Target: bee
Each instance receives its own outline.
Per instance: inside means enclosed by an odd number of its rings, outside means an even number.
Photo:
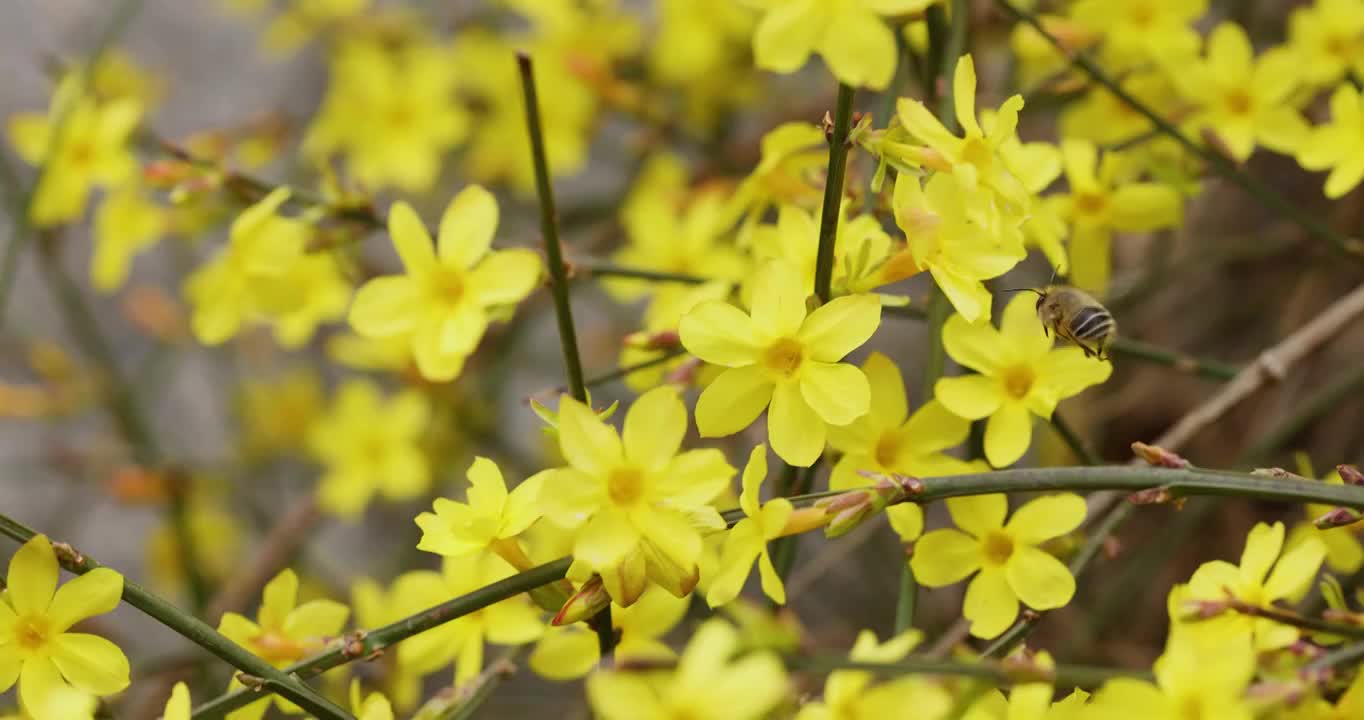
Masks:
[[[1036,310],[1046,334],[1050,331],[1080,347],[1087,357],[1095,357],[1101,360],[1108,360],[1108,349],[1117,335],[1117,325],[1110,312],[1091,295],[1074,287],[1063,285],[1049,285],[1042,289],[1024,288],[1038,295]]]

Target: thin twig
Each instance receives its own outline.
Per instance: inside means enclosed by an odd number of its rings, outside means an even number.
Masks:
[[[1364,639],[1364,627],[1335,623],[1272,606],[1261,606],[1233,599],[1222,601],[1209,601],[1215,604],[1224,602],[1226,611],[1257,618],[1262,618],[1316,633],[1323,633],[1351,639]]]
[[[710,282],[711,279],[690,274],[669,272],[623,266],[607,261],[592,259],[574,259],[569,264],[572,277],[586,276],[597,277],[615,277],[645,280],[656,282],[696,285]]]
[[[1120,336],[1114,340],[1110,350],[1114,355],[1165,365],[1186,373],[1221,381],[1231,380],[1240,372],[1239,368],[1216,361],[1199,358],[1129,338]]]
[[[860,670],[891,676],[915,674],[938,675],[983,679],[1002,686],[1024,683],[1049,682],[1060,687],[1094,688],[1113,678],[1151,679],[1150,672],[1082,666],[1060,665],[1050,669],[1035,665],[1023,667],[995,661],[962,662],[911,656],[899,661],[883,663],[857,661],[838,656],[824,657],[786,657],[787,666],[794,671],[825,673],[847,670]]]
[[[286,565],[306,540],[320,516],[315,493],[309,493],[294,504],[279,520],[262,540],[259,548],[251,560],[220,589],[208,605],[205,617],[211,620],[229,611],[237,611],[258,595],[262,588]]]
[[[815,292],[821,303],[828,303],[831,299],[831,285],[835,256],[836,237],[844,186],[852,111],[855,90],[848,85],[839,83],[837,101],[831,127],[828,131],[829,153],[818,242],[814,282]]]
[[[1300,226],[1311,235],[1328,243],[1336,250],[1358,260],[1364,253],[1364,243],[1356,238],[1346,238],[1332,229],[1318,216],[1308,212],[1290,202],[1281,194],[1217,151],[1194,142],[1172,123],[1128,92],[1100,66],[1084,54],[1068,50],[1061,41],[1049,32],[1034,14],[1021,10],[1009,0],[995,0],[995,4],[1018,20],[1029,24],[1075,66],[1087,74],[1125,104],[1148,120],[1156,129],[1199,157],[1220,175],[1229,180],[1267,207]]]
[[[323,720],[350,720],[351,716],[296,678],[275,668],[262,659],[221,634],[200,620],[124,577],[122,598],[127,603],[245,673],[261,679],[266,690],[276,692]],[[103,566],[93,558],[68,547],[57,555],[63,568],[75,574],[83,574]],[[37,535],[36,531],[4,515],[0,515],[0,533],[22,543]],[[260,694],[244,691],[256,698]]]

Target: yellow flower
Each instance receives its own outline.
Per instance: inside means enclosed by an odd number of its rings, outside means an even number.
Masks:
[[[808,178],[814,171],[826,167],[828,150],[823,131],[813,124],[793,122],[781,125],[765,134],[760,142],[760,159],[758,164],[735,190],[729,201],[726,225],[743,220],[735,240],[741,247],[748,244],[755,226],[772,207],[790,204],[802,206],[816,202],[821,194]]]
[[[727,198],[716,192],[702,192],[691,196],[684,207],[679,207],[677,199],[670,194],[636,199],[629,214],[623,217],[629,242],[611,256],[613,261],[626,267],[697,276],[736,283],[743,278],[749,264],[744,256],[722,236],[726,230],[724,212]],[[619,278],[604,282],[605,287],[617,300],[626,301],[661,292],[677,285]]]
[[[537,502],[543,476],[538,475],[526,480],[508,494],[500,468],[488,458],[476,457],[467,474],[470,483],[466,504],[438,497],[433,504],[434,513],[425,512],[418,515],[415,521],[423,532],[417,548],[449,557],[458,557],[478,553],[516,542],[517,537],[541,516]]]
[[[688,124],[703,129],[714,128],[724,117],[724,111],[755,100],[758,86],[749,52],[756,16],[750,9],[730,0],[664,0],[660,3],[657,35],[648,44],[648,61],[651,74],[661,85],[679,87],[683,93],[683,112]]]
[[[679,452],[688,425],[686,409],[672,387],[659,387],[644,394],[629,408],[621,434],[601,420],[590,408],[565,395],[559,407],[559,446],[569,466],[544,471],[539,499],[542,512],[555,524],[575,529],[573,556],[578,572],[570,571],[570,578],[585,572],[600,575],[612,600],[626,607],[636,602],[650,578],[680,598],[690,592],[698,580],[697,562],[702,546],[701,528],[713,530],[724,528],[717,511],[708,503],[723,491],[735,472],[716,448]]]
[[[263,44],[268,51],[282,55],[294,52],[321,32],[363,13],[370,4],[370,0],[296,0],[285,5],[285,11],[273,19],[264,32]]]
[[[777,573],[768,550],[768,542],[780,536],[793,510],[791,502],[784,498],[775,498],[764,504],[760,504],[760,490],[767,473],[767,447],[761,443],[753,448],[742,476],[742,490],[739,503],[745,517],[727,532],[716,575],[711,580],[705,599],[712,608],[727,604],[738,596],[755,561],[758,563],[763,591],[776,604],[785,604],[786,596],[782,579]]]
[[[1305,505],[1305,521],[1294,526],[1286,542],[1289,547],[1297,546],[1305,537],[1317,537],[1325,546],[1325,564],[1332,570],[1339,573],[1352,574],[1364,566],[1364,547],[1357,533],[1364,528],[1364,521],[1353,523],[1349,525],[1320,530],[1313,525],[1313,521],[1334,510],[1334,506],[1314,503]],[[1325,483],[1335,485],[1342,485],[1343,481],[1338,471],[1332,471],[1322,478]],[[1309,470],[1305,475],[1309,476],[1313,473]]]
[[[1255,656],[1247,636],[1233,635],[1210,635],[1194,632],[1183,626],[1173,626],[1164,654],[1154,663],[1155,683],[1127,678],[1108,680],[1095,695],[1091,707],[1091,716],[1112,720],[1193,720],[1199,718],[1216,718],[1220,720],[1250,720],[1256,715],[1244,695],[1255,669]]]
[[[484,334],[494,308],[520,303],[535,287],[542,271],[538,254],[526,249],[489,250],[498,222],[499,211],[495,198],[485,189],[476,185],[465,188],[451,201],[441,220],[438,243],[433,246],[429,232],[409,204],[399,201],[389,213],[389,232],[406,269],[406,275],[379,277],[369,281],[358,291],[350,312],[350,323],[361,335],[376,337],[410,334],[412,350],[420,373],[431,381],[453,380]]]
[[[1235,599],[1250,605],[1267,607],[1279,600],[1295,601],[1307,590],[1321,565],[1327,550],[1318,537],[1305,536],[1295,545],[1284,548],[1285,529],[1282,523],[1276,522],[1272,525],[1260,522],[1248,534],[1239,567],[1224,561],[1207,561],[1195,571],[1184,591],[1175,591],[1183,601]],[[1285,647],[1298,640],[1299,628],[1234,612],[1228,612],[1206,621],[1199,621],[1200,626],[1223,629],[1228,633],[1253,639],[1255,649],[1262,651]]]
[[[689,599],[676,597],[657,586],[649,586],[633,605],[626,607],[612,604],[612,622],[620,637],[613,653],[616,663],[624,662],[673,659],[675,655],[662,638],[682,620],[690,603]],[[553,680],[569,680],[586,676],[597,664],[600,657],[597,635],[582,623],[549,628],[537,643],[528,660],[530,667],[540,676]]]
[[[281,187],[242,212],[232,223],[227,246],[214,258],[196,270],[185,282],[184,291],[193,307],[191,327],[199,341],[208,345],[220,344],[235,335],[247,321],[264,320],[295,309],[309,299],[279,284],[288,269],[303,257],[304,249],[313,231],[308,224],[298,219],[276,215],[289,196],[289,189]]]
[[[243,382],[236,402],[240,425],[243,430],[242,450],[253,458],[298,450],[305,445],[311,427],[323,411],[323,393],[320,378],[311,369],[291,370],[277,379],[248,379]]]
[[[351,584],[351,602],[357,627],[368,629],[382,627],[442,602],[444,590],[428,597],[422,592],[427,588],[426,571],[412,571],[396,577],[387,590],[371,579],[361,578]],[[376,661],[383,686],[399,710],[410,710],[422,699],[422,675],[400,661],[399,653],[386,653]]]
[[[381,692],[374,692],[363,696],[358,677],[351,680],[349,691],[349,702],[352,714],[359,720],[394,720],[394,714],[392,704]]]
[[[1330,97],[1330,122],[1315,128],[1299,149],[1298,161],[1304,168],[1315,171],[1331,169],[1324,191],[1327,198],[1339,198],[1357,186],[1364,177],[1364,98],[1354,86],[1343,82]]]
[[[336,153],[344,154],[355,177],[370,187],[394,186],[410,192],[429,189],[439,174],[442,156],[469,135],[469,117],[455,97],[457,66],[448,48],[425,42],[412,41],[392,47],[377,40],[364,39],[341,42],[332,59],[332,79],[322,105],[304,138],[302,151],[320,164]]]
[[[1050,683],[1019,683],[1011,689],[1007,699],[999,690],[990,690],[964,714],[963,720],[1082,720],[1089,718],[1087,702],[1090,696],[1087,692],[1077,689],[1063,699],[1053,703],[1054,689]],[[1054,664],[1049,654],[1044,651],[1027,660],[1031,664],[1046,668],[1053,668]]]
[[[190,720],[192,707],[190,694],[187,685],[182,681],[178,681],[174,686],[163,711],[162,720]]]
[[[1006,273],[1025,257],[1017,221],[1002,217],[987,194],[972,190],[948,173],[936,173],[922,186],[918,177],[903,173],[898,175],[894,186],[893,205],[897,224],[906,234],[909,250],[916,266],[929,271],[937,285],[959,313],[969,322],[988,320],[991,314],[991,296],[982,281]]]
[[[701,624],[686,646],[675,670],[663,673],[639,673],[620,671],[598,670],[587,681],[588,698],[594,712],[604,720],[673,720],[684,717],[693,720],[760,720],[781,702],[788,692],[786,673],[778,657],[769,651],[752,652],[736,658],[740,637],[729,623],[717,619]]]
[[[306,254],[283,272],[264,292],[267,306],[278,308],[272,319],[274,337],[281,346],[290,349],[298,349],[311,340],[319,325],[345,317],[353,291],[351,284],[346,280],[336,259],[327,253]]]
[[[881,90],[889,85],[897,64],[895,36],[880,16],[902,15],[921,11],[934,0],[850,0],[839,2],[820,0],[748,0],[750,4],[766,10],[755,31],[752,44],[757,67],[783,73],[792,73],[801,68],[813,52],[818,52],[841,83]]]
[[[1083,523],[1087,509],[1082,497],[1067,493],[1039,497],[1019,507],[1006,525],[1007,498],[1002,494],[950,498],[945,503],[958,528],[935,530],[924,535],[916,544],[910,564],[918,581],[929,588],[953,584],[980,570],[967,587],[962,615],[971,622],[970,633],[976,637],[993,638],[1004,632],[1018,615],[1020,601],[1032,609],[1045,610],[1066,606],[1075,593],[1075,582],[1067,566],[1037,546],[1048,540],[1067,534]]]
[[[458,686],[475,678],[483,671],[484,642],[508,645],[519,645],[535,641],[544,632],[545,624],[539,612],[524,594],[496,603],[405,640],[397,649],[401,666],[422,674],[433,672],[450,664],[455,663],[454,684]],[[486,555],[444,559],[443,572],[421,571],[411,573],[408,589],[414,598],[423,598],[425,608],[468,593],[514,574],[514,569],[499,558]]]
[[[1055,212],[1073,225],[1071,244],[1072,280],[1080,288],[1096,292],[1106,292],[1111,274],[1111,243],[1113,231],[1147,231],[1178,226],[1182,221],[1182,199],[1178,191],[1167,185],[1154,182],[1133,182],[1125,175],[1119,158],[1111,153],[1100,156],[1096,146],[1088,141],[1067,139],[1061,144],[1069,193],[1049,197],[1047,201],[1056,204]]]
[[[135,256],[155,244],[167,230],[169,223],[169,213],[162,207],[151,201],[137,183],[125,183],[110,193],[101,204],[94,218],[94,248],[90,271],[91,283],[98,290],[107,292],[118,289],[127,279],[132,261]]]
[[[872,720],[903,716],[908,702],[912,702],[914,718],[944,718],[953,706],[952,696],[941,687],[923,678],[909,676],[873,685],[874,673],[862,670],[840,670],[829,673],[821,700],[808,703],[801,707],[796,720]],[[919,631],[910,629],[880,644],[871,630],[861,630],[848,657],[854,661],[877,663],[892,663],[903,659],[923,638]]]
[[[1079,0],[1070,7],[1070,15],[1081,27],[1103,37],[1102,58],[1106,64],[1125,68],[1142,62],[1189,56],[1197,52],[1202,39],[1191,25],[1208,11],[1208,0]]]
[[[17,154],[28,163],[43,167],[30,207],[30,218],[37,227],[49,227],[81,218],[89,192],[96,186],[115,186],[136,172],[137,164],[128,142],[141,119],[142,107],[135,99],[123,98],[100,103],[87,96],[79,96],[83,82],[78,73],[70,73],[63,79],[54,93],[48,113],[17,113],[9,118],[10,140]]]
[[[1208,40],[1205,59],[1195,62],[1179,59],[1167,70],[1182,95],[1199,108],[1188,121],[1188,125],[1201,132],[1211,132],[1239,163],[1248,159],[1258,143],[1272,151],[1292,155],[1307,134],[1308,126],[1294,106],[1292,98],[1301,80],[1301,62],[1299,57],[1283,49],[1268,50],[1257,59],[1245,31],[1235,23],[1223,22],[1214,29]]]
[[[644,313],[641,331],[626,338],[621,350],[618,367],[629,367],[660,357],[666,350],[649,347],[648,338],[656,334],[677,332],[682,317],[693,308],[703,302],[728,298],[733,290],[730,283],[721,281],[692,286],[679,284],[662,284],[656,290]],[[630,373],[623,379],[629,388],[641,393],[662,383],[670,373],[688,363],[695,363],[694,359],[684,353],[668,361]],[[632,342],[632,338],[641,338],[644,344]]]
[[[1013,95],[1000,106],[988,131],[977,122],[975,97],[977,86],[972,55],[962,55],[956,65],[953,81],[955,113],[963,133],[962,137],[954,136],[922,101],[902,97],[897,103],[897,117],[907,132],[931,151],[918,157],[919,163],[933,170],[949,171],[958,177],[966,188],[974,191],[979,185],[988,188],[1009,205],[1020,208],[1026,207],[1029,195],[1013,171],[1000,155],[1000,146],[1016,137],[1018,114],[1025,104],[1021,95]]]
[[[1006,306],[1000,329],[985,323],[973,325],[957,314],[949,318],[943,329],[943,341],[948,355],[956,362],[980,374],[940,379],[935,385],[934,396],[952,413],[972,421],[988,417],[984,440],[986,458],[995,468],[1010,465],[1024,455],[1031,440],[1033,414],[1049,419],[1059,401],[1105,381],[1113,371],[1110,363],[1087,357],[1079,347],[1056,348],[1037,317],[1032,296],[1018,295]]]
[[[328,469],[319,482],[318,501],[323,509],[351,519],[361,514],[377,491],[391,501],[416,498],[430,486],[430,468],[420,446],[420,439],[428,424],[430,412],[426,399],[414,391],[403,391],[387,402],[382,399],[378,388],[370,381],[355,379],[343,384],[329,412],[316,423],[308,435],[311,453]]]
[[[854,366],[838,361],[868,340],[880,323],[880,301],[872,294],[838,297],[807,315],[803,279],[792,266],[780,260],[763,264],[754,280],[752,313],[748,314],[721,300],[696,305],[681,321],[680,334],[683,345],[703,361],[727,367],[702,393],[696,404],[697,426],[703,438],[730,435],[749,427],[769,404],[768,433],[771,446],[785,462],[804,467],[811,465],[824,450],[828,425],[847,425],[869,411],[870,393],[865,375]]]
[[[971,463],[945,455],[944,451],[965,441],[969,432],[969,422],[949,412],[938,401],[930,401],[910,415],[903,381],[899,368],[885,355],[875,352],[868,357],[862,367],[871,387],[871,405],[867,414],[847,426],[832,428],[829,435],[830,445],[844,454],[831,473],[830,490],[843,490],[866,486],[872,483],[858,473],[863,470],[887,474],[900,474],[922,477],[970,473]],[[917,508],[912,502],[895,506]]]
[[[1288,48],[1298,55],[1297,69],[1304,83],[1317,86],[1328,86],[1340,80],[1345,73],[1352,70],[1357,73],[1364,67],[1364,7],[1354,0],[1316,0],[1315,4],[1296,7],[1288,19]]]
[[[330,600],[320,599],[297,604],[298,580],[293,570],[285,569],[266,584],[255,622],[235,612],[223,613],[217,630],[229,639],[254,653],[277,668],[283,668],[321,650],[330,639],[339,635],[349,614],[347,606]],[[264,698],[227,715],[230,720],[258,720],[268,711],[272,698]],[[277,696],[272,699],[283,711],[298,714],[298,709],[290,702]],[[229,687],[239,687],[240,683],[234,679]]]
[[[46,537],[36,534],[11,557],[4,596],[0,601],[0,693],[19,683],[18,695],[23,708],[34,717],[60,717],[49,713],[57,703],[65,707],[91,705],[85,697],[113,695],[129,686],[129,661],[120,648],[107,639],[87,633],[70,632],[70,627],[87,618],[110,612],[118,605],[123,588],[123,576],[108,568],[98,568],[76,578],[58,588],[59,566],[54,550]],[[80,693],[71,693],[69,686]]]
[[[242,530],[236,517],[225,509],[221,498],[208,497],[201,493],[195,493],[191,498],[186,513],[186,520],[194,549],[195,562],[203,577],[211,581],[222,581],[240,569],[241,553],[243,547]],[[168,520],[155,528],[146,542],[146,564],[156,585],[171,591],[178,591],[184,587],[182,552],[174,524]]]

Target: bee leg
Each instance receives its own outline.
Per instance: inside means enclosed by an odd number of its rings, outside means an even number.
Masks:
[[[1078,347],[1080,347],[1087,358],[1092,358],[1099,356],[1090,347],[1082,343],[1077,343]]]
[[[1044,337],[1050,339],[1051,336],[1049,327],[1045,324],[1043,324],[1044,333]]]

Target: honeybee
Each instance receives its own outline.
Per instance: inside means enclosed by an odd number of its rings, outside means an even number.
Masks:
[[[1117,335],[1117,325],[1110,312],[1091,295],[1074,287],[1062,285],[1049,285],[1042,289],[1025,288],[1038,295],[1036,310],[1046,333],[1050,330],[1080,347],[1087,357],[1095,357],[1101,360],[1108,360],[1108,349]]]

